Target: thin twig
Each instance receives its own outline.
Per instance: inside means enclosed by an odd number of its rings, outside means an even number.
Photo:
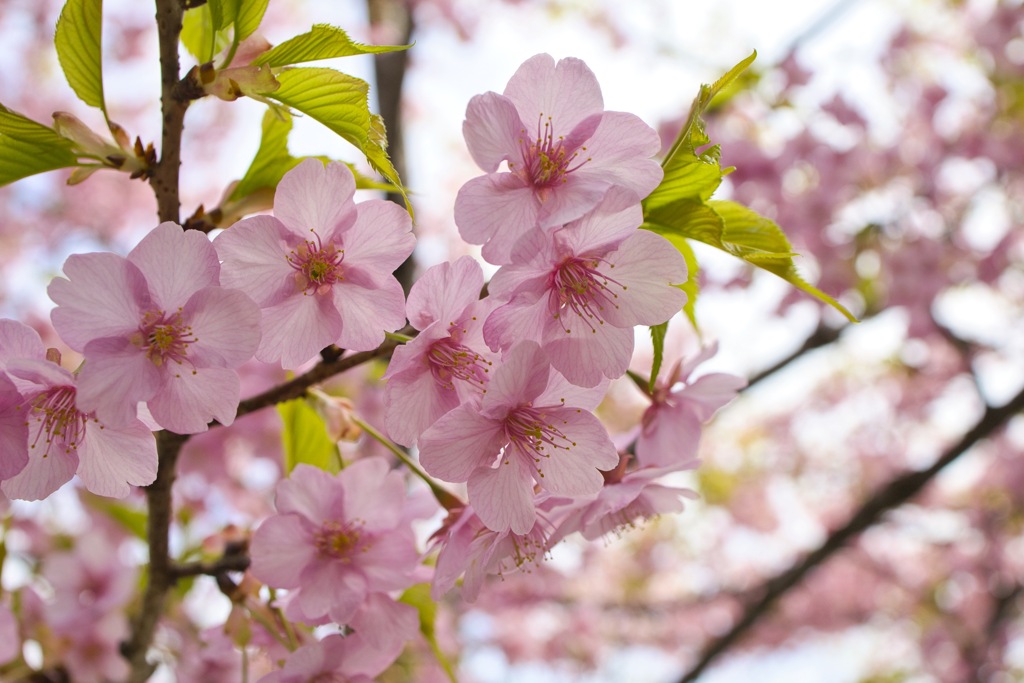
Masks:
[[[823,563],[860,533],[876,523],[884,513],[904,503],[915,495],[942,470],[978,442],[988,437],[1024,408],[1024,389],[1010,401],[1001,407],[988,407],[979,422],[956,443],[944,452],[933,465],[924,470],[909,472],[894,478],[881,488],[856,511],[842,527],[832,532],[824,543],[798,563],[762,584],[760,588],[751,594],[762,596],[747,606],[741,617],[728,632],[712,641],[704,650],[696,664],[679,679],[680,683],[688,683],[695,680],[707,667],[741,638],[763,617],[776,602],[802,581],[808,573]]]

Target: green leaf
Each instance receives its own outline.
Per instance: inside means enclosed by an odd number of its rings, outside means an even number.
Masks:
[[[301,398],[278,404],[277,409],[284,426],[282,436],[285,460],[284,469],[289,474],[297,464],[308,464],[332,473],[337,473],[341,468],[340,457],[336,443],[332,441],[328,435],[323,421],[306,400]]]
[[[732,68],[712,85],[702,84],[698,94],[693,102],[685,123],[663,162],[664,179],[644,202],[645,209],[652,209],[683,201],[707,201],[720,184],[722,177],[729,171],[721,169],[719,162],[719,146],[713,146],[703,151],[698,149],[710,142],[704,127],[703,115],[715,97],[741,74],[756,59],[756,51]]]
[[[362,151],[373,168],[399,189],[406,201],[407,209],[411,210],[406,194],[386,151],[386,134],[382,120],[379,116],[370,114],[368,103],[368,84],[357,78],[328,68],[308,67],[299,67],[282,70],[277,77],[279,88],[266,96],[315,119]]]
[[[667,332],[668,322],[650,327],[650,332],[653,345],[653,358],[650,378],[648,384],[648,390],[653,392],[658,375],[663,362],[665,337]]]
[[[105,106],[102,79],[101,37],[102,33],[102,0],[67,0],[58,19],[54,38],[58,59],[70,87],[82,101],[105,112]]]
[[[233,24],[236,20],[239,8],[239,0],[208,0],[207,3],[210,9],[212,26],[214,30],[219,31],[225,30]]]
[[[230,42],[225,31],[216,29],[213,11],[209,2],[200,6],[187,10],[183,18],[183,26],[180,36],[181,41],[187,49],[197,60],[201,64],[212,61],[214,55],[226,48]],[[223,21],[223,14],[219,19]]]
[[[312,61],[365,54],[385,53],[408,49],[410,45],[392,46],[373,46],[361,44],[351,40],[344,30],[327,24],[317,24],[308,32],[291,38],[259,56],[253,63],[258,64],[267,64],[273,67],[277,67]]]
[[[436,636],[435,625],[437,605],[430,596],[430,583],[421,583],[412,586],[399,597],[399,601],[415,608],[419,615],[421,632],[429,644],[438,662],[444,670],[452,683],[457,683],[457,678],[451,663],[440,648]]]
[[[72,152],[72,142],[58,135],[53,129],[27,118],[7,108],[0,104],[0,187],[22,178],[47,171],[79,165],[76,155]]]
[[[268,5],[269,0],[239,0],[239,5],[235,22],[235,38],[236,42],[240,42],[254,33],[258,28],[262,20]]]
[[[856,317],[832,297],[806,282],[798,273],[792,258],[795,254],[787,238],[777,224],[743,205],[730,201],[713,201],[708,203],[723,220],[722,242],[726,251],[780,277],[799,289],[832,306],[853,322],[857,322]]]

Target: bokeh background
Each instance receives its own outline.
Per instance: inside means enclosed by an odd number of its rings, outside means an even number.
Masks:
[[[564,544],[530,574],[509,576],[474,605],[442,604],[445,645],[458,661],[463,682],[680,681],[707,659],[700,681],[873,682],[972,681],[1002,683],[1024,679],[1024,536],[1024,421],[1018,416],[1024,382],[1024,6],[1012,0],[820,0],[797,2],[654,0],[272,0],[261,31],[274,44],[321,22],[340,26],[367,43],[416,43],[396,65],[358,56],[334,65],[369,81],[382,103],[417,214],[417,269],[476,250],[458,239],[451,207],[460,184],[479,174],[461,141],[461,122],[470,96],[502,87],[521,61],[539,52],[584,58],[602,84],[606,108],[634,112],[660,131],[667,148],[701,83],[712,81],[755,49],[759,55],[741,88],[728,93],[711,113],[708,131],[734,170],[720,191],[775,219],[793,241],[802,273],[861,317],[855,326],[783,282],[697,244],[703,288],[697,306],[700,336],[682,319],[672,321],[670,354],[680,357],[717,342],[718,354],[701,369],[745,375],[752,385],[707,427],[701,443],[702,468],[680,479],[702,495],[685,511],[592,546]],[[57,171],[0,188],[0,314],[32,323],[49,340],[47,284],[70,252],[127,249],[156,224],[150,188],[106,170],[71,188]],[[40,121],[69,110],[100,131],[103,118],[72,98],[51,47],[57,0],[0,0],[0,103]],[[272,415],[254,436],[202,442],[186,468],[178,507],[204,512],[212,522],[182,532],[186,538],[215,534],[218,524],[251,525],[275,475]],[[104,31],[107,100],[111,117],[145,142],[159,139],[158,78],[151,2],[106,0]],[[181,213],[217,205],[227,179],[240,177],[257,149],[262,104],[203,99],[187,113]],[[313,121],[298,120],[290,151],[358,161],[358,154]],[[62,533],[84,533],[75,502],[12,506],[14,515]],[[632,386],[615,386],[601,413],[612,426],[644,408]],[[26,560],[4,565],[4,590],[35,580]],[[30,536],[7,533],[10,552],[30,555]],[[378,398],[353,379],[350,389],[368,412]],[[213,590],[205,594],[211,625],[225,612]],[[411,665],[405,680],[434,680],[435,670]],[[226,473],[238,490],[215,490],[208,484]],[[222,453],[215,478],[201,449]]]

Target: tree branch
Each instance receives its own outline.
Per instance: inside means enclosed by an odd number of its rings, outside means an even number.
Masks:
[[[169,552],[169,532],[172,520],[171,493],[176,474],[176,461],[187,437],[166,431],[156,432],[159,465],[156,480],[145,489],[148,507],[147,526],[147,536],[149,548],[149,562],[146,587],[140,611],[134,621],[130,640],[122,644],[122,653],[130,662],[131,672],[128,683],[144,683],[152,674],[155,666],[147,661],[146,656],[165,605],[167,592],[172,588],[177,579]]]
[[[378,348],[330,360],[323,361],[304,374],[269,390],[240,402],[236,415],[236,418],[266,407],[303,396],[310,387],[346,370],[350,369],[375,358],[386,356],[403,342],[388,337]],[[398,334],[409,336],[416,334],[416,330],[410,326],[405,326]]]
[[[877,523],[885,512],[902,504],[915,495],[944,468],[973,446],[999,429],[1013,416],[1024,409],[1024,389],[1002,407],[988,407],[979,422],[956,443],[945,451],[930,468],[901,474],[881,488],[852,515],[844,526],[834,531],[821,546],[792,567],[767,581],[758,589],[752,593],[761,597],[748,605],[743,614],[730,631],[713,641],[706,647],[695,665],[679,679],[679,683],[691,683],[716,659],[738,641],[767,613],[774,603],[799,584],[808,573],[824,562],[862,531]]]

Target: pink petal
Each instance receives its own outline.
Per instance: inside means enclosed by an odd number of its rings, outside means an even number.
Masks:
[[[320,350],[336,342],[341,332],[342,322],[331,296],[296,294],[278,304],[264,309],[261,321],[262,336],[255,358],[266,363],[279,363],[286,368],[296,368],[317,355]]]
[[[151,307],[147,282],[141,271],[126,259],[111,253],[72,254],[62,268],[69,279],[55,278],[48,287],[48,295],[58,305],[51,313],[51,319],[56,330],[64,342],[77,351],[82,351],[88,342],[98,338],[128,335],[137,329],[143,312]]]
[[[543,341],[545,330],[551,321],[548,303],[547,289],[546,284],[543,290],[536,288],[527,289],[516,295],[507,303],[496,308],[486,320],[483,329],[484,338],[491,350],[508,349],[519,340],[530,340],[538,342]]]
[[[492,417],[501,418],[513,407],[532,401],[543,392],[548,383],[550,367],[546,354],[537,343],[530,341],[522,341],[511,348],[500,367],[494,372],[481,406],[482,412]]]
[[[356,615],[350,625],[355,629],[371,648],[387,653],[392,659],[397,658],[404,646],[405,642],[415,637],[419,631],[419,616],[417,610],[410,605],[396,602],[383,593],[374,593],[368,596],[363,606]]]
[[[88,490],[98,495],[124,499],[130,492],[130,486],[142,486],[150,484],[155,480],[157,472],[157,454],[155,440],[152,433],[137,419],[132,426],[119,429],[104,426],[94,420],[86,423],[86,435],[78,450],[79,461],[77,473]]]
[[[390,332],[402,328],[405,323],[405,298],[401,286],[393,276],[387,275],[383,281],[368,281],[366,277],[348,279],[334,286],[333,299],[342,323],[341,332],[335,342],[343,348],[359,351],[376,349],[384,340],[386,331]]]
[[[518,534],[525,534],[532,528],[536,519],[536,513],[533,500],[533,479],[518,458],[509,458],[501,461],[496,468],[480,467],[473,471],[468,482],[468,491],[469,499],[480,519],[488,528],[499,532],[511,530]]]
[[[157,394],[163,383],[163,374],[149,359],[143,350],[133,345],[125,337],[110,337],[90,342],[85,348],[86,357],[90,360],[82,367],[77,386],[77,404],[82,411],[88,413],[94,412],[103,423],[112,427],[126,427],[136,421],[138,403],[149,400]]]
[[[183,306],[194,292],[204,287],[219,285],[220,266],[216,251],[205,234],[195,230],[185,231],[174,222],[164,222],[148,234],[128,255],[127,259],[144,274],[156,307],[169,313]]]
[[[309,158],[304,160],[283,176],[277,188],[274,201],[274,215],[291,231],[302,239],[313,239],[312,230],[326,243],[334,240],[336,232],[346,229],[354,220],[355,206],[352,200],[355,189],[355,182],[351,171],[343,164],[335,162],[326,165],[318,159]]]
[[[381,457],[368,457],[353,462],[337,476],[344,496],[344,519],[358,518],[365,521],[364,528],[368,531],[395,528],[401,517],[402,503],[406,496],[403,480],[399,472],[393,472],[385,459]]]
[[[273,587],[290,589],[302,586],[302,573],[306,567],[316,559],[317,553],[311,537],[299,518],[294,515],[283,514],[269,517],[257,529],[252,539],[251,548],[252,573],[259,580]]]
[[[548,451],[549,456],[536,465],[538,484],[555,495],[575,496],[589,495],[599,492],[604,484],[604,479],[598,470],[610,470],[618,464],[618,455],[602,423],[592,414],[571,408],[549,408],[544,411],[558,427],[574,444],[567,450]]]
[[[596,385],[591,387],[584,387],[570,382],[560,373],[552,369],[547,387],[533,402],[535,406],[554,406],[563,405],[590,411],[595,410],[604,398],[607,392],[609,382],[606,378]]]
[[[50,495],[73,477],[78,465],[78,458],[76,452],[66,453],[56,443],[51,452],[47,453],[42,439],[37,447],[29,449],[29,460],[25,467],[16,475],[0,483],[0,489],[7,497],[28,500],[40,500]]]
[[[418,370],[412,369],[389,378],[385,387],[384,401],[385,405],[385,422],[389,436],[398,443],[410,447],[423,432],[445,414],[459,405],[459,397],[455,390],[444,388],[438,384],[429,369]]]
[[[545,346],[552,366],[570,382],[583,387],[595,387],[606,378],[619,378],[627,371],[634,347],[634,332],[632,327],[619,328],[608,325],[595,325],[592,330],[585,321],[569,309],[562,311],[561,322],[572,332],[566,333],[560,326],[550,325],[545,338]]]
[[[347,265],[357,265],[361,270],[373,270],[379,275],[390,275],[411,254],[415,244],[410,216],[406,211],[393,202],[381,200],[370,200],[357,205],[355,221],[340,238],[344,251],[343,267]]]
[[[651,406],[645,414],[641,431],[636,443],[636,453],[638,461],[642,466],[662,467],[689,461],[696,456],[701,434],[701,421],[695,413],[685,407],[676,407],[662,404]]]
[[[618,307],[606,309],[604,315],[606,322],[621,327],[631,327],[638,324],[655,325],[664,322],[681,310],[686,300],[686,294],[675,285],[685,283],[687,270],[683,255],[664,238],[647,230],[638,230],[621,244],[614,254],[608,256],[609,262],[614,264],[616,268],[602,271],[626,287],[626,291],[621,293]]]
[[[338,479],[327,472],[306,464],[299,464],[294,468],[289,477],[278,484],[276,492],[275,505],[279,513],[293,513],[304,517],[317,525],[329,520],[342,519],[344,515],[344,495],[342,487]]]
[[[594,210],[556,232],[558,241],[564,244],[572,252],[578,255],[597,252],[603,254],[609,249],[615,248],[625,239],[634,234],[643,221],[643,213],[634,193],[612,187]]]
[[[28,453],[27,449],[28,431],[26,416],[27,405],[23,405],[23,399],[12,381],[0,373],[0,480],[8,479],[19,473],[28,464]]]
[[[247,295],[238,290],[214,287],[198,290],[189,300],[183,311],[183,318],[190,326],[196,341],[188,348],[188,358],[198,365],[231,368],[236,368],[251,358],[258,347],[261,336],[260,324],[261,318],[260,309]]]
[[[426,471],[433,476],[448,482],[466,482],[474,470],[482,464],[489,464],[498,454],[505,441],[502,423],[482,416],[476,407],[464,405],[447,413],[422,434],[419,439],[420,461]]]
[[[215,420],[224,425],[230,425],[234,420],[239,401],[240,384],[237,372],[231,369],[211,368],[189,368],[181,365],[176,372],[166,374],[162,389],[148,403],[153,418],[165,429],[181,434],[205,432],[210,421]]]
[[[661,142],[657,132],[633,114],[622,112],[605,112],[598,127],[587,143],[587,152],[592,160],[578,170],[575,174],[627,189],[635,193],[638,201],[648,195],[662,180],[663,172],[659,163],[652,158],[660,152]]]
[[[546,188],[537,192],[539,203],[537,211],[537,226],[544,228],[559,227],[582,216],[599,205],[610,187],[609,183],[577,171],[566,176],[564,183],[551,188]]]
[[[32,328],[18,321],[7,319],[0,319],[0,371],[12,359],[23,358],[41,360],[45,357],[45,348],[39,334]]]
[[[583,61],[575,58],[560,59],[556,65],[551,55],[538,54],[523,63],[509,81],[503,94],[514,102],[522,120],[528,124],[550,117],[555,127],[555,136],[565,135],[588,116],[602,112],[604,107],[600,87],[595,75]]]
[[[489,92],[472,97],[467,107],[466,118],[463,124],[463,132],[467,147],[474,160],[481,169],[488,173],[496,172],[501,162],[521,158],[520,149],[524,137],[532,138],[536,132],[526,130],[514,103],[508,98],[493,92]]]
[[[295,273],[287,261],[289,247],[285,240],[287,229],[278,219],[270,216],[254,216],[240,221],[218,236],[213,243],[219,256],[223,260],[220,281],[223,286],[244,291],[261,307],[268,307],[297,292],[297,286],[293,277]]]
[[[482,270],[478,262],[470,256],[463,256],[456,261],[443,263],[431,267],[418,278],[410,290],[406,306],[407,316],[414,327],[422,331],[433,322],[440,321],[445,327],[456,319],[466,307],[478,300],[484,279]]]
[[[362,574],[336,562],[326,562],[317,565],[314,571],[306,573],[298,598],[299,607],[306,616],[307,620],[314,620],[329,614],[332,620],[338,623],[348,623],[365,600],[368,591],[365,579]]]
[[[533,188],[515,174],[499,173],[477,177],[470,180],[460,188],[455,203],[454,212],[455,222],[463,239],[472,244],[485,244],[483,255],[488,262],[500,265],[506,263],[517,240],[537,223],[538,209]]]
[[[677,400],[684,400],[690,403],[702,422],[709,420],[717,410],[736,398],[738,392],[747,386],[747,379],[723,373],[713,373],[699,378],[679,392]]]

